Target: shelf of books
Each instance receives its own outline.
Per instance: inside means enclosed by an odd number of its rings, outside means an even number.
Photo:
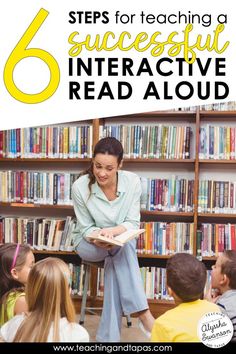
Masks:
[[[200,258],[210,267],[219,253],[226,249],[236,249],[236,171],[234,167],[236,160],[236,106],[229,103],[228,107],[222,106],[192,107],[190,111],[180,110],[176,111],[154,112],[125,116],[117,116],[54,126],[17,129],[0,132],[0,242],[26,242],[32,245],[37,259],[49,256],[58,256],[79,268],[74,273],[74,294],[80,296],[82,292],[83,265],[73,250],[73,232],[76,223],[71,198],[71,187],[81,171],[91,163],[93,145],[102,137],[113,136],[120,140],[124,148],[124,168],[139,174],[142,187],[141,210],[141,227],[147,231],[138,237],[137,250],[140,266],[148,266],[143,281],[152,282],[146,286],[152,310],[158,316],[161,302],[164,306],[160,311],[165,310],[174,303],[165,295],[164,280],[156,284],[157,278],[165,279],[164,270],[158,276],[153,267],[164,267],[168,258],[176,252],[188,252]],[[96,283],[100,280],[99,275],[92,284]],[[96,291],[101,294],[102,286]],[[148,274],[153,271],[154,275]]]

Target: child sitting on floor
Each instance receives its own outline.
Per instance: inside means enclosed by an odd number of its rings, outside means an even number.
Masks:
[[[171,257],[167,262],[167,266],[166,270],[167,274],[167,288],[169,293],[174,299],[177,305],[175,308],[168,311],[158,318],[155,321],[151,337],[152,342],[199,342],[200,340],[197,334],[198,323],[202,316],[209,312],[220,312],[219,308],[214,304],[205,300],[201,300],[206,282],[206,269],[203,263],[198,260],[192,255],[184,253],[178,253]]]
[[[0,336],[7,342],[89,342],[89,337],[87,331],[75,322],[75,313],[72,301],[70,295],[70,274],[68,266],[60,259],[49,257],[37,262],[30,272],[26,288],[26,299],[28,306],[28,313],[15,316],[15,317],[3,325],[0,331]]]
[[[34,256],[29,245],[21,244],[8,243],[0,246],[0,327],[9,320],[15,315],[19,314],[27,310],[27,304],[26,304],[24,288],[26,284],[28,277],[30,271],[34,264]]]
[[[236,342],[236,250],[227,250],[218,257],[216,262],[214,266],[212,266],[211,281],[211,287],[217,291],[215,293],[209,292],[207,299],[212,301],[216,303],[220,308],[222,312],[226,314],[231,319],[234,329],[234,333],[232,339],[232,341]]]

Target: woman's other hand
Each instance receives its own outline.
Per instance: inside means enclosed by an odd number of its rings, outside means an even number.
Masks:
[[[115,235],[114,234],[113,228],[104,228],[100,230],[99,234],[109,239],[113,239]],[[96,241],[95,239],[93,243],[97,246],[103,248],[107,250],[110,250],[113,246],[109,244],[104,243],[106,242],[101,242],[97,240]]]
[[[109,239],[113,239],[115,235],[113,228],[104,228],[100,230],[99,234],[103,236],[108,238]]]

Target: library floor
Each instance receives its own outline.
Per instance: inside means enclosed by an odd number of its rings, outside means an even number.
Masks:
[[[128,328],[127,327],[126,323],[126,319],[127,318],[123,317],[122,321],[121,342],[146,342],[150,341],[148,339],[138,327],[138,319],[136,318],[132,318],[132,326]],[[90,341],[95,343],[96,339],[95,338],[100,318],[100,316],[86,314],[84,326],[87,330],[90,336]],[[78,322],[79,320],[79,316],[77,316]]]

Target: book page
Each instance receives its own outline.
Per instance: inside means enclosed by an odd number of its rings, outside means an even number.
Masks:
[[[139,229],[141,230],[128,230],[121,234],[115,237],[115,240],[122,242],[125,242],[130,239],[135,238],[135,236],[137,236],[142,233],[146,231],[143,229]]]

